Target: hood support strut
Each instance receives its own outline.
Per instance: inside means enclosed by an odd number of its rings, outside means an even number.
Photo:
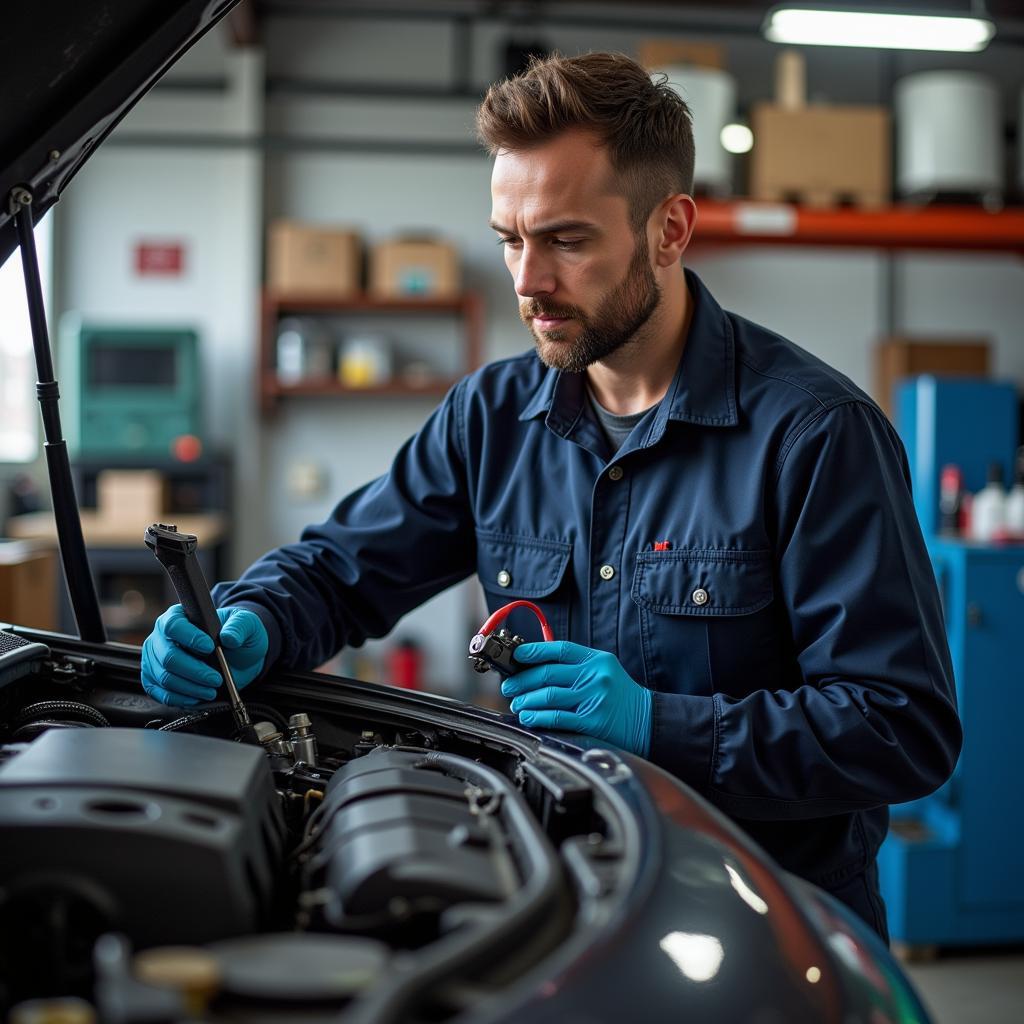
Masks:
[[[10,192],[10,211],[15,223],[19,241],[38,377],[36,389],[44,427],[44,445],[59,546],[64,569],[64,575],[81,640],[100,643],[107,639],[101,617],[98,598],[90,571],[71,473],[66,442],[62,436],[59,412],[59,387],[54,375],[33,231],[32,194],[28,189],[19,186]]]

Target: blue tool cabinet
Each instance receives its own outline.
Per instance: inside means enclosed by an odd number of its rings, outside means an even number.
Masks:
[[[878,859],[893,938],[909,943],[946,945],[1024,940],[1024,547],[998,548],[950,541],[935,541],[929,544],[942,595],[965,738],[962,754],[953,778],[932,797],[893,807],[892,828]]]
[[[879,871],[893,939],[912,944],[951,945],[1024,941],[1024,545],[995,546],[936,537],[938,475],[945,462],[958,463],[971,490],[981,487],[987,463],[999,460],[1011,464],[1016,443],[1018,402],[1013,386],[994,382],[918,378],[901,386],[897,408],[897,426],[909,452],[917,506],[941,593],[965,737],[962,754],[953,778],[932,797],[893,807],[892,827],[879,855]]]

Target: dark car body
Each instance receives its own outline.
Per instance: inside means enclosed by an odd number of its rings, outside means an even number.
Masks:
[[[508,716],[443,698],[318,674],[274,673],[244,693],[254,716],[280,725],[283,737],[264,748],[237,743],[223,705],[187,714],[156,704],[141,692],[139,648],[29,630],[12,624],[0,630],[0,1000],[4,1011],[27,1000],[78,997],[103,1021],[607,1021],[925,1021],[928,1017],[899,967],[874,933],[830,896],[782,871],[732,823],[684,785],[642,759],[575,737],[531,733]],[[162,73],[233,4],[233,0],[40,1],[19,38],[10,40],[0,74],[6,102],[0,147],[0,260],[18,243],[7,199],[23,189],[38,221],[95,147]],[[288,718],[308,714],[319,749],[315,759],[303,759],[287,741]]]

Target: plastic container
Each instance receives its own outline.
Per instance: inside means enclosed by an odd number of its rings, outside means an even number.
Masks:
[[[917,72],[898,81],[894,89],[897,136],[897,188],[901,195],[926,199],[943,194],[969,194],[979,196],[987,206],[1001,206],[1003,194],[1003,137],[999,90],[991,79],[981,74],[963,71]]]
[[[729,195],[732,191],[733,157],[722,145],[720,136],[723,128],[736,120],[737,87],[735,78],[724,70],[699,66],[667,66],[657,70],[667,75],[669,83],[680,95],[690,108],[693,124],[695,151],[694,184],[695,189],[720,195]]]
[[[940,477],[939,535],[956,538],[960,533],[960,524],[963,494],[963,479],[961,470],[958,466],[950,464],[943,467]]]
[[[1018,449],[1015,468],[1014,482],[1006,499],[1005,516],[1005,526],[1007,534],[1014,540],[1024,543],[1024,447]]]
[[[345,386],[353,388],[373,387],[388,383],[391,379],[393,370],[391,346],[387,338],[377,335],[356,335],[345,339],[341,345],[338,372],[339,379]]]
[[[1003,536],[1006,529],[1006,495],[1003,482],[1003,467],[1001,463],[991,463],[988,472],[988,481],[983,489],[974,496],[971,515],[971,540],[983,542],[990,542]]]
[[[281,383],[290,384],[313,378],[324,378],[330,376],[333,362],[332,345],[329,337],[315,322],[304,318],[285,318],[278,322],[276,340],[276,370],[278,379]]]
[[[1005,519],[1005,526],[1007,534],[1013,539],[1019,542],[1024,542],[1024,481],[1018,481],[1011,490],[1006,498]]]

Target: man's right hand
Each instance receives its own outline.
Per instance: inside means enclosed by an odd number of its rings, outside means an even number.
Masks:
[[[195,655],[210,655],[215,648],[211,637],[188,621],[180,604],[174,604],[156,620],[153,631],[142,646],[142,687],[151,697],[165,704],[186,707],[215,699],[222,680],[221,674]],[[254,612],[240,608],[224,608],[217,611],[222,624],[220,641],[237,687],[241,689],[261,673],[269,641],[265,626]]]

